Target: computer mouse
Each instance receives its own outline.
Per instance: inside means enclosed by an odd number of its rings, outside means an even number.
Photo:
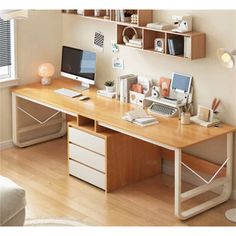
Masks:
[[[91,98],[87,96],[82,95],[84,96],[80,96],[79,99],[81,101],[87,100]]]

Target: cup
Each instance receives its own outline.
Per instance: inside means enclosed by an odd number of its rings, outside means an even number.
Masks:
[[[181,124],[186,125],[190,124],[190,116],[191,116],[189,112],[184,113],[186,112],[182,112],[181,115]]]

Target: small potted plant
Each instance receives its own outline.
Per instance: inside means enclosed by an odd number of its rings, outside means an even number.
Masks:
[[[114,81],[110,80],[108,81],[107,81],[104,83],[106,91],[107,92],[114,92]]]

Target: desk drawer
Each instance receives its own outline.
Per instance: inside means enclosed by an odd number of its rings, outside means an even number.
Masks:
[[[84,165],[79,163],[72,160],[69,160],[69,173],[74,176],[79,178],[96,186],[102,189],[105,189],[105,174],[90,168]]]
[[[68,129],[69,134],[68,135],[69,141],[74,143],[82,147],[84,147],[95,152],[105,155],[105,140],[99,137],[92,135],[80,130],[75,128],[69,127],[69,131]]]
[[[83,164],[85,164],[93,168],[105,173],[105,157],[101,155],[88,150],[78,146],[70,143],[69,146],[69,158],[73,159]]]

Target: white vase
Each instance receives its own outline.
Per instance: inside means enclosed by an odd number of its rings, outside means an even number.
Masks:
[[[106,92],[114,92],[114,86],[105,86]]]

